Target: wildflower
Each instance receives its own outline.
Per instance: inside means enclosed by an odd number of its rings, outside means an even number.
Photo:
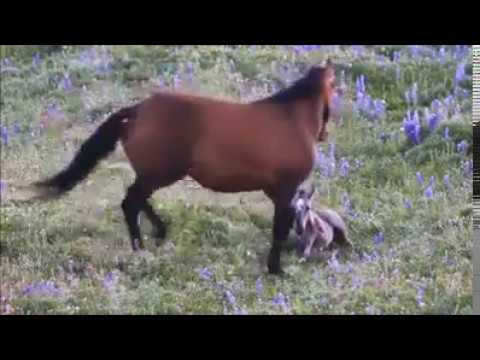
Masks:
[[[448,174],[446,174],[443,179],[444,186],[448,189],[450,188],[450,179]]]
[[[333,275],[332,275],[328,277],[327,281],[330,286],[335,286],[337,284],[337,280],[335,276]]]
[[[352,287],[353,289],[357,289],[361,287],[363,284],[362,278],[361,277],[357,275],[353,275],[352,278]]]
[[[399,51],[395,51],[393,54],[393,60],[394,62],[398,62],[400,59],[400,53]]]
[[[417,287],[417,293],[416,298],[417,304],[421,307],[425,306],[424,299],[426,288],[424,285],[421,285]]]
[[[5,181],[1,180],[0,181],[0,194],[6,189],[6,185]]]
[[[417,83],[414,83],[414,84],[411,90],[410,97],[411,99],[413,104],[416,105],[418,100],[417,95]]]
[[[6,126],[2,125],[0,125],[0,136],[4,144],[5,143],[7,146],[9,142],[9,137],[8,128]]]
[[[432,185],[429,185],[424,191],[424,196],[428,199],[432,199],[434,195],[434,191]]]
[[[206,267],[205,267],[199,271],[199,276],[204,280],[211,280],[213,277],[213,273]]]
[[[48,297],[57,296],[61,294],[60,289],[51,281],[43,281],[42,281],[28,285],[24,288],[23,293],[24,296],[43,296]]]
[[[440,116],[436,114],[432,114],[428,119],[428,126],[431,132],[433,133],[436,129],[437,128],[440,121]]]
[[[419,172],[416,173],[417,182],[421,185],[423,184],[424,180],[424,179],[423,175]]]
[[[376,311],[375,307],[373,305],[369,305],[366,309],[366,313],[369,315],[375,315]]]
[[[67,92],[71,91],[73,89],[73,85],[71,80],[68,74],[65,74],[61,82],[63,90]]]
[[[405,94],[405,99],[408,106],[410,103],[410,93],[407,89],[407,91],[405,91],[404,96]]]
[[[332,256],[327,262],[330,267],[336,272],[339,272],[341,269],[341,267],[335,255],[332,255]]]
[[[461,153],[466,154],[468,149],[468,143],[464,140],[461,141],[461,142],[457,144],[457,151]]]
[[[443,63],[445,62],[445,58],[446,54],[445,49],[444,47],[441,47],[439,51],[439,54],[440,62]]]
[[[180,85],[181,81],[180,76],[176,73],[173,78],[173,87],[176,88]]]
[[[404,130],[405,134],[411,143],[417,145],[421,143],[420,134],[421,128],[417,118],[414,117],[413,119],[404,119]]]
[[[16,135],[20,134],[21,132],[21,128],[19,124],[18,120],[14,122],[13,126],[13,130]]]
[[[248,315],[248,312],[244,309],[240,307],[236,307],[234,311],[234,315]]]
[[[443,138],[447,141],[450,140],[449,129],[447,126],[444,130]]]
[[[342,158],[340,164],[339,172],[340,176],[344,177],[348,176],[349,170],[349,162],[344,158]]]
[[[384,243],[384,235],[381,231],[380,233],[375,234],[373,238],[373,241],[375,245],[379,245],[383,243]]]
[[[117,273],[112,271],[112,272],[107,273],[102,282],[103,287],[108,290],[112,290],[115,286],[117,283],[118,279],[118,275]]]
[[[465,77],[465,63],[461,63],[457,65],[457,67],[455,75],[455,86],[459,86],[458,85]]]
[[[36,67],[38,67],[41,63],[42,61],[39,53],[37,52],[32,58],[32,64]]]
[[[463,171],[464,175],[468,177],[472,175],[473,173],[473,160],[471,159],[462,163],[463,169]]]
[[[411,209],[412,207],[412,203],[410,199],[406,198],[405,200],[404,198],[404,207],[407,209]]]
[[[401,75],[400,70],[400,68],[397,64],[396,69],[396,81],[398,82],[400,79],[400,73]]]
[[[228,301],[231,305],[235,305],[236,303],[236,299],[232,292],[228,290],[226,290],[225,293],[225,295]]]
[[[286,312],[288,311],[289,305],[288,307],[288,302],[284,294],[280,292],[273,298],[272,303],[281,307],[282,307],[283,311]]]
[[[262,282],[260,278],[259,277],[256,281],[255,286],[257,295],[259,296],[263,293],[264,289]]]

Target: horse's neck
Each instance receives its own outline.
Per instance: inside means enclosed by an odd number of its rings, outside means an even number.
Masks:
[[[299,123],[299,126],[303,128],[306,133],[308,133],[309,137],[314,144],[317,140],[318,136],[321,129],[322,121],[320,114],[321,108],[320,102],[315,99],[308,99],[300,101],[293,106],[297,106],[298,115],[296,118]]]

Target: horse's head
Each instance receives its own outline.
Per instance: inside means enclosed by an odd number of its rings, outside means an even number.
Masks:
[[[329,58],[324,65],[317,65],[312,67],[307,75],[307,78],[312,85],[317,89],[320,96],[321,112],[322,112],[320,128],[318,136],[318,141],[326,141],[328,138],[328,134],[327,125],[331,114],[332,100],[335,94],[335,75],[334,66],[331,60]]]

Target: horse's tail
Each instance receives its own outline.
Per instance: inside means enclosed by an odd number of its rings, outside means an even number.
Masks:
[[[97,129],[83,144],[69,165],[62,171],[50,178],[33,184],[37,198],[50,198],[57,197],[71,190],[79,183],[84,180],[95,167],[99,161],[106,157],[115,150],[116,145],[122,134],[122,120],[127,119],[132,119],[136,117],[137,106],[132,106],[120,110],[113,114],[104,122]]]

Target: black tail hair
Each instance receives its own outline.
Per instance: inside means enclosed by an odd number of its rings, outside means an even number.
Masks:
[[[78,183],[84,180],[100,161],[114,151],[117,143],[121,136],[122,124],[122,120],[127,118],[131,119],[136,117],[137,106],[132,106],[120,110],[113,114],[103,123],[99,127],[82,145],[72,162],[63,170],[54,176],[46,180],[33,184],[38,188],[49,188],[48,196],[58,196],[67,192],[74,188]]]

